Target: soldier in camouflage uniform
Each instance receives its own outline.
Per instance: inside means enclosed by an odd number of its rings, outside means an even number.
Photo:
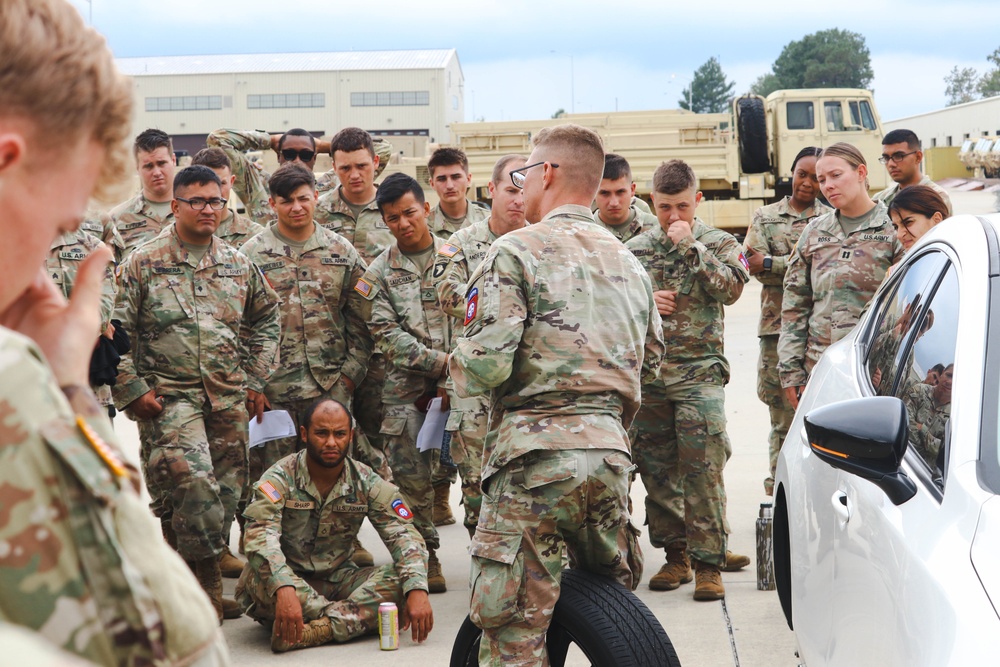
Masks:
[[[146,129],[135,138],[133,146],[136,168],[142,187],[139,193],[111,210],[110,216],[122,240],[124,248],[117,260],[121,262],[138,246],[155,237],[174,220],[171,205],[175,164],[172,143],[170,136],[158,129]]]
[[[464,324],[466,306],[466,295],[469,278],[482,261],[493,241],[506,233],[523,227],[525,223],[522,192],[510,179],[510,172],[525,166],[525,157],[518,155],[507,155],[498,160],[488,185],[493,206],[489,219],[475,223],[456,232],[439,250],[435,260],[434,273],[439,304],[446,313]],[[474,535],[482,502],[481,481],[482,454],[489,423],[489,402],[485,396],[463,397],[455,395],[453,389],[450,394],[451,411],[446,429],[452,436],[452,454],[461,476],[466,528]]]
[[[223,218],[217,230],[215,235],[236,248],[240,248],[246,242],[258,234],[264,231],[265,227],[237,211],[230,206],[225,209]],[[215,172],[222,184],[222,198],[228,201],[236,178],[232,171],[231,162],[223,149],[209,147],[196,153],[190,164],[207,166]]]
[[[817,173],[821,191],[835,208],[811,221],[802,232],[788,261],[783,287],[782,322],[778,345],[778,373],[788,401],[794,409],[811,370],[829,345],[844,337],[856,324],[863,310],[881,283],[889,267],[902,257],[904,249],[893,233],[885,205],[871,201],[867,189],[867,166],[861,153],[850,144],[838,143],[825,149],[817,162]]]
[[[45,665],[21,652],[21,639],[9,640],[14,625],[87,664],[228,666],[228,652],[211,608],[184,562],[164,544],[138,492],[140,481],[123,461],[112,427],[87,386],[89,361],[100,322],[101,283],[112,252],[101,246],[79,268],[69,304],[41,267],[54,237],[75,228],[93,191],[101,198],[123,177],[128,155],[123,149],[132,107],[132,83],[119,74],[103,38],[85,24],[70,4],[60,0],[5,0],[0,6],[0,140],[0,235],[18,242],[0,245],[0,323],[0,546],[0,643],[5,664]]]
[[[950,418],[951,391],[952,387],[953,364],[949,364],[941,374],[938,384],[934,386],[915,382],[902,397],[907,409],[910,441],[932,471],[938,467],[938,456],[945,437],[947,423]]]
[[[316,139],[305,130],[295,128],[283,134],[272,135],[262,131],[245,131],[222,128],[210,133],[205,143],[210,147],[217,147],[225,151],[231,162],[233,174],[236,178],[234,188],[244,206],[248,216],[262,225],[274,221],[274,214],[268,203],[269,197],[268,182],[271,176],[247,156],[245,152],[273,150],[277,153],[279,165],[288,162],[298,162],[312,171],[315,165],[316,153],[330,151],[330,142]],[[335,169],[321,175],[317,182],[317,192],[325,193],[339,187],[339,181]],[[375,176],[381,173],[391,156],[392,148],[388,142],[378,138],[375,144],[382,163],[381,168],[376,170]]]
[[[414,641],[422,641],[430,631],[433,620],[427,595],[426,551],[399,490],[363,464],[346,456],[352,439],[352,418],[345,405],[326,397],[313,403],[303,414],[299,432],[304,449],[277,462],[254,486],[254,500],[246,511],[248,564],[237,586],[237,596],[247,613],[260,622],[273,624],[271,648],[277,652],[314,646],[332,641],[342,642],[375,631],[378,626],[378,607],[381,602],[395,602],[401,606],[404,630],[412,620]],[[393,564],[360,568],[350,560],[357,535],[365,518],[373,525],[392,554]]]
[[[434,256],[444,242],[432,236],[426,224],[429,208],[419,184],[408,175],[397,173],[389,176],[378,190],[378,206],[396,241],[374,261],[355,288],[370,304],[369,326],[377,347],[385,357],[387,365],[383,397],[384,415],[381,430],[384,440],[384,448],[394,479],[412,506],[415,525],[428,547],[428,583],[430,593],[446,592],[446,585],[436,553],[440,543],[432,514],[431,462],[440,450],[417,451],[416,441],[429,401],[436,396],[442,398],[447,409],[447,362],[451,339],[451,318],[438,307],[433,277]]]
[[[640,404],[640,376],[647,383],[656,377],[664,348],[650,282],[641,266],[611,233],[594,222],[589,206],[601,180],[604,151],[599,135],[577,125],[561,125],[538,132],[528,166],[512,173],[515,185],[523,186],[526,219],[541,221],[498,238],[469,281],[464,337],[459,339],[451,360],[451,372],[459,395],[490,394],[492,416],[483,467],[484,501],[471,549],[473,557],[471,619],[483,630],[480,665],[547,665],[545,637],[557,597],[566,553],[576,567],[607,576],[633,590],[641,579],[642,557],[627,506],[629,475],[633,469],[626,430]]]
[[[726,428],[724,385],[730,380],[729,364],[723,352],[724,306],[736,302],[749,278],[746,260],[737,241],[729,234],[706,225],[694,216],[701,197],[693,170],[680,159],[662,163],[653,176],[653,199],[659,225],[625,244],[650,275],[663,325],[663,337],[669,351],[654,385],[644,388],[642,406],[635,421],[637,433],[633,451],[646,491],[646,509],[652,545],[666,550],[666,562],[649,583],[653,590],[672,590],[692,580],[690,559],[694,559],[697,578],[694,596],[695,600],[720,600],[725,594],[719,571],[747,565],[750,559],[727,553],[726,499],[722,472],[732,451]]]
[[[456,148],[444,147],[435,150],[428,162],[429,183],[439,197],[439,203],[432,208],[428,220],[428,225],[434,235],[446,240],[458,230],[488,218],[490,211],[485,205],[467,199],[468,190],[471,183],[471,176],[467,157],[463,151]]]
[[[89,210],[84,220],[80,226],[80,230],[87,233],[96,239],[103,242],[113,251],[116,265],[122,261],[125,249],[125,244],[118,230],[109,214],[93,210]]]
[[[879,160],[886,168],[894,183],[878,193],[872,199],[877,202],[881,202],[888,208],[900,190],[915,185],[923,185],[929,187],[939,194],[947,207],[947,217],[953,214],[950,198],[946,191],[929,178],[921,169],[923,155],[919,138],[914,132],[904,129],[896,129],[883,136],[883,152]]]
[[[788,259],[802,230],[809,221],[830,210],[823,203],[815,201],[819,190],[814,166],[820,149],[808,147],[799,152],[792,164],[792,194],[778,202],[758,208],[754,214],[744,243],[751,274],[763,285],[761,293],[761,311],[758,329],[760,351],[757,370],[758,374],[757,389],[758,398],[769,407],[771,427],[769,435],[769,474],[764,481],[765,493],[770,496],[773,491],[773,480],[778,454],[794,415],[794,410],[785,398],[777,372],[777,346],[781,325],[782,284]]]
[[[225,203],[217,175],[205,166],[194,166],[177,173],[173,209],[178,222],[131,255],[121,270],[121,293],[117,316],[132,340],[132,352],[123,357],[114,393],[116,404],[137,420],[147,483],[168,540],[175,540],[178,552],[195,566],[196,574],[222,614],[219,560],[228,551],[225,521],[233,516],[247,480],[248,411],[259,417],[266,403],[262,391],[276,367],[280,324],[279,299],[248,258],[214,236]]]
[[[630,166],[626,159],[614,153],[608,153],[605,157],[605,163],[602,181],[595,198],[594,219],[603,225],[623,243],[643,232],[658,226],[658,222],[643,201],[634,197],[636,186],[633,180]],[[641,208],[635,202],[642,202]]]

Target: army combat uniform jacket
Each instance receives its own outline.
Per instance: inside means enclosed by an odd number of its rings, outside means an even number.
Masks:
[[[226,215],[219,225],[215,233],[217,237],[225,241],[235,248],[239,248],[251,238],[264,231],[265,227],[255,222],[249,218],[231,209],[226,209]]]
[[[114,393],[117,407],[123,408],[154,387],[158,395],[186,397],[198,406],[207,398],[215,412],[244,401],[247,389],[262,392],[276,366],[280,331],[279,299],[249,258],[214,236],[208,251],[197,266],[171,227],[130,256],[120,272],[121,294],[116,315],[132,339],[132,352],[123,356]],[[242,329],[247,331],[246,344],[241,341]]]
[[[447,242],[441,245],[435,258],[434,275],[437,294],[441,309],[453,317],[463,322],[465,317],[467,285],[470,277],[485,257],[492,243],[498,238],[489,228],[489,217],[455,232]]]
[[[161,231],[174,222],[174,217],[172,213],[161,219],[156,214],[140,192],[135,197],[120,204],[110,211],[112,221],[117,229],[124,246],[121,256],[117,258],[119,262],[123,261],[134,249],[159,235]]]
[[[325,498],[320,495],[309,474],[306,462],[307,452],[303,450],[283,459],[269,469],[255,486],[253,500],[244,513],[247,519],[245,544],[249,567],[256,572],[272,597],[282,586],[299,586],[303,580],[327,579],[332,572],[342,567],[355,567],[350,561],[356,538],[363,522],[367,518],[389,549],[404,593],[414,590],[427,590],[426,569],[426,551],[397,488],[381,479],[370,467],[346,457],[342,475]]]
[[[627,247],[636,257],[648,273],[655,291],[670,290],[677,292],[675,313],[662,319],[664,340],[668,351],[658,380],[653,385],[662,387],[700,377],[715,366],[720,366],[722,383],[729,381],[729,364],[724,354],[724,306],[734,303],[741,295],[749,274],[740,246],[732,235],[706,225],[695,218],[691,237],[682,239],[676,246],[659,225],[628,242]]]
[[[925,174],[917,185],[920,185],[929,187],[939,194],[944,201],[947,207],[949,216],[953,214],[951,201],[947,191],[932,180]],[[874,201],[883,203],[887,209],[900,191],[900,184],[894,183],[872,197]]]
[[[281,300],[281,326],[280,365],[267,385],[267,396],[282,403],[311,398],[327,391],[344,375],[357,385],[364,379],[373,345],[364,316],[364,299],[353,289],[367,268],[357,251],[342,237],[316,224],[313,234],[299,253],[287,246],[275,234],[273,225],[240,248],[260,269]]]
[[[626,243],[632,238],[648,230],[659,226],[658,218],[650,213],[642,211],[633,204],[630,208],[630,214],[626,223],[620,226],[613,226],[606,223],[600,218],[600,214],[598,210],[593,211],[594,220],[602,225],[623,243]]]
[[[489,208],[477,202],[467,200],[467,209],[466,216],[461,219],[450,218],[441,209],[440,204],[435,205],[431,210],[426,222],[432,234],[447,241],[455,232],[481,221],[486,220],[491,216]]]
[[[70,298],[80,265],[94,250],[101,246],[101,242],[88,233],[80,230],[65,233],[52,242],[46,264],[46,272],[66,298]],[[106,271],[102,285],[100,306],[101,310],[101,325],[97,335],[101,334],[111,321],[115,305],[117,290],[113,273],[110,267]]]
[[[80,226],[80,230],[105,243],[113,251],[116,265],[122,261],[125,249],[125,244],[109,213],[89,211]]]
[[[596,223],[587,207],[566,204],[553,210],[541,221],[498,238],[468,284],[464,337],[458,340],[450,368],[459,396],[492,392],[495,430],[486,444],[483,480],[530,451],[592,448],[630,451],[625,429],[640,407],[640,375],[646,383],[655,380],[664,351],[660,319],[654,304],[650,280],[642,266],[612,234]]]
[[[320,197],[315,210],[315,221],[322,226],[343,236],[356,248],[367,265],[371,266],[375,258],[394,243],[394,238],[382,217],[374,200],[367,205],[356,219],[350,207],[342,197],[342,188],[338,188]]]

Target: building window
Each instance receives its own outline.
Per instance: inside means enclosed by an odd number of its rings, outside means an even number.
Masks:
[[[222,110],[222,96],[175,96],[173,97],[145,97],[145,108],[146,112],[170,111]]]
[[[247,109],[296,108],[325,108],[325,93],[300,93],[298,94],[262,94],[256,95],[252,94],[247,96]]]
[[[936,137],[932,137],[931,140],[931,146],[932,148],[937,146],[937,139]]]
[[[358,107],[375,106],[379,107],[394,106],[429,106],[429,91],[401,91],[399,92],[357,92],[351,93],[350,102],[352,107]]]

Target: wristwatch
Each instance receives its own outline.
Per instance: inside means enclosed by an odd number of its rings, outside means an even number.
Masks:
[[[772,267],[773,262],[771,256],[767,256],[762,260],[762,265],[764,269],[770,271]]]

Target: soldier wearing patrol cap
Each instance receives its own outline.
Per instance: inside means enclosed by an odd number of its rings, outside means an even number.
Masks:
[[[114,394],[116,405],[138,422],[146,479],[166,536],[193,568],[221,618],[223,611],[220,559],[229,551],[225,524],[233,516],[247,479],[248,413],[259,418],[266,403],[263,390],[276,367],[280,328],[279,298],[247,256],[214,236],[225,205],[218,176],[206,166],[192,166],[178,172],[172,206],[177,222],[133,253],[120,270],[121,294],[116,314],[133,342],[132,352],[123,357]],[[226,611],[238,615],[239,610],[230,604]]]

